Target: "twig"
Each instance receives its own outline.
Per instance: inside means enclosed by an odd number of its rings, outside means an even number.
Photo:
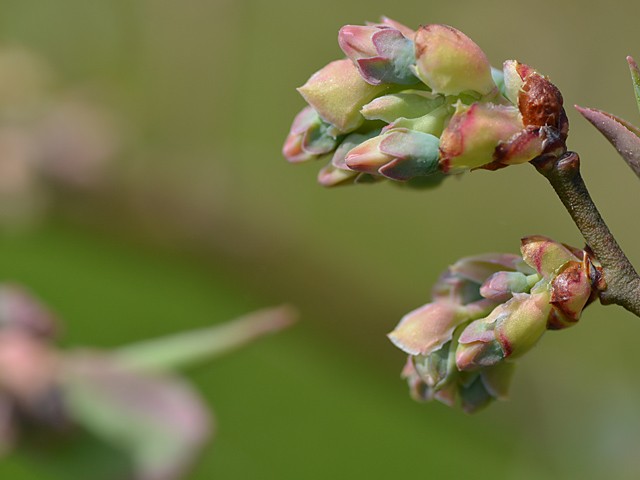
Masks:
[[[636,315],[640,317],[640,277],[616,241],[597,209],[580,174],[580,162],[578,154],[574,152],[568,152],[559,158],[549,157],[542,157],[532,162],[538,171],[547,178],[583,236],[587,244],[592,250],[602,265],[604,276],[607,286],[600,294],[600,299],[603,304],[618,304]]]

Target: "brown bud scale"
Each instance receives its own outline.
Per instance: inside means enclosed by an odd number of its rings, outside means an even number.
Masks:
[[[549,126],[562,130],[562,120],[567,118],[563,108],[563,99],[559,89],[544,76],[537,74],[530,74],[526,80],[519,95],[518,104],[519,109],[522,115],[525,126],[536,126],[538,127]]]
[[[574,261],[570,261],[563,267],[561,272],[555,277],[551,284],[551,297],[550,302],[557,310],[571,321],[578,321],[582,308],[578,311],[569,307],[576,294],[580,289],[584,278],[584,274],[581,262]]]

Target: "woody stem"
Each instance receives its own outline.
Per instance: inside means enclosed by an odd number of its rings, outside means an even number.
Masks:
[[[549,182],[562,202],[590,248],[602,265],[606,288],[599,293],[602,304],[617,304],[640,317],[640,277],[629,260],[620,247],[600,214],[589,193],[580,173],[580,159],[576,152],[568,152],[560,157],[540,157],[532,162],[536,168]]]

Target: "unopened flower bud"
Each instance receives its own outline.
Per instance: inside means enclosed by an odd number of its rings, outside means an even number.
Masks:
[[[445,172],[458,172],[481,167],[494,161],[494,153],[500,144],[508,141],[522,130],[523,126],[519,112],[515,107],[491,104],[475,103],[470,106],[458,103],[456,110],[449,124],[442,135],[440,145],[441,157],[440,161],[442,168]]]
[[[556,314],[550,321],[548,327],[554,329],[566,328],[575,324],[579,319],[584,308],[590,299],[593,291],[592,281],[587,270],[585,263],[576,261],[569,261],[562,266],[556,273],[551,283],[551,297],[550,301],[553,306]]]
[[[523,264],[522,260],[518,255],[501,253],[487,254],[471,256],[460,259],[450,267],[450,270],[458,276],[465,278],[474,282],[479,285],[483,284],[491,275],[501,271],[515,271],[517,270],[532,273],[527,266]]]
[[[329,187],[352,182],[362,173],[350,169],[346,164],[345,159],[348,153],[353,149],[373,137],[377,136],[378,131],[373,131],[368,134],[363,134],[353,133],[344,138],[342,142],[335,152],[330,163],[319,171],[318,180],[321,185]]]
[[[312,107],[305,107],[295,118],[287,138],[283,147],[283,154],[287,160],[293,163],[298,163],[310,160],[316,158],[321,155],[331,152],[336,146],[338,142],[336,138],[331,136],[329,132],[331,126],[323,121]]]
[[[521,293],[527,291],[531,286],[526,275],[520,272],[511,272],[501,271],[494,274],[484,282],[480,289],[480,294],[485,298],[493,300],[497,302],[504,302],[511,298],[514,293]]]
[[[433,391],[418,374],[414,366],[413,361],[411,356],[409,356],[401,374],[401,378],[405,379],[408,384],[411,397],[415,400],[421,402],[429,401],[433,399]]]
[[[407,38],[413,38],[415,35],[415,31],[403,24],[385,16],[381,16],[381,23],[375,25],[386,26],[394,28],[399,31]]]
[[[447,342],[440,348],[427,355],[420,355],[412,357],[416,371],[419,375],[428,385],[436,390],[452,379],[452,376],[457,375],[457,371],[455,367],[455,352],[451,348],[451,342]],[[453,359],[453,362],[449,361]]]
[[[339,45],[347,57],[355,61],[362,58],[376,56],[378,53],[372,38],[374,34],[384,29],[384,27],[374,26],[345,25],[339,30],[338,39]]]
[[[522,238],[521,243],[521,251],[524,261],[533,268],[541,275],[548,278],[567,262],[579,260],[566,246],[547,237],[539,235],[535,235]]]
[[[418,176],[427,176],[438,172],[438,138],[432,135],[405,129],[395,129],[366,141],[350,151],[344,160],[349,168],[355,171],[381,175],[394,180],[405,181]]]
[[[373,120],[381,120],[389,124],[395,121],[399,118],[405,118],[412,119],[421,117],[432,112],[445,103],[444,98],[440,96],[435,96],[423,91],[417,91],[409,90],[401,92],[385,95],[377,98],[362,107],[361,112],[366,119]]]
[[[509,389],[515,368],[515,362],[502,362],[494,366],[483,369],[480,374],[483,384],[487,390],[495,399],[502,400],[507,400]]]
[[[461,381],[459,389],[462,409],[466,413],[472,414],[485,407],[494,400],[505,400],[508,396],[508,391],[513,375],[515,364],[507,362],[502,362],[494,366],[482,369],[481,371],[471,374],[467,372],[462,372],[461,377],[463,377],[465,373],[470,376],[464,381]]]
[[[413,74],[409,67],[415,63],[413,42],[404,36],[402,32],[388,25],[381,25],[359,26],[348,25],[341,28],[338,38],[340,47],[344,52],[354,63],[365,81],[373,85],[377,85],[385,83],[404,84],[414,84],[419,81]]]
[[[316,110],[322,119],[334,126],[337,131],[336,134],[351,132],[363,123],[364,119],[360,113],[360,109],[374,98],[384,92],[389,87],[385,85],[373,86],[363,80],[357,69],[349,59],[343,59],[332,62],[317,72],[298,90],[310,106]]]
[[[491,75],[491,69],[488,59],[480,47],[464,34],[456,29],[446,25],[433,24],[421,27],[417,32],[415,37],[416,57],[416,70],[418,77],[436,93],[447,95],[457,95],[466,91],[474,91],[484,95],[491,93],[496,87]]]
[[[471,281],[452,271],[452,266],[439,277],[432,289],[432,297],[434,301],[439,301],[444,300],[461,305],[465,305],[481,299],[478,289],[478,282]]]
[[[451,340],[454,330],[459,324],[468,318],[459,306],[445,301],[429,303],[405,315],[397,326],[387,337],[399,348],[411,355],[428,355],[439,349],[446,343]]]
[[[471,414],[487,406],[494,398],[484,384],[481,375],[479,374],[470,377],[468,381],[460,385],[459,391],[461,402],[461,407],[465,413]]]
[[[489,316],[483,319],[473,321],[462,333],[460,337],[456,358],[458,369],[463,370],[471,370],[494,365],[506,358],[516,358],[530,350],[545,332],[551,307],[548,294],[534,294],[516,293],[510,300],[494,309]]]

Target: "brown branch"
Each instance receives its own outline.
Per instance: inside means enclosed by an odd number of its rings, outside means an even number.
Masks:
[[[562,202],[587,243],[601,263],[607,287],[599,293],[602,304],[619,304],[640,318],[640,277],[616,241],[597,209],[580,174],[580,162],[578,154],[574,152],[568,152],[560,157],[541,157],[531,162],[541,174],[545,176]]]

